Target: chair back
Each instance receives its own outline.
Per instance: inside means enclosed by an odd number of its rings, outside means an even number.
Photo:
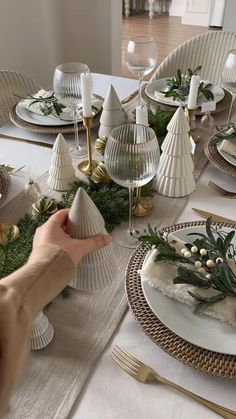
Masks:
[[[190,39],[179,46],[165,58],[154,73],[151,79],[152,80],[163,78],[175,75],[178,68],[181,69],[182,73],[187,74],[188,68],[194,69],[199,65],[203,66],[200,72],[201,79],[210,81],[215,83],[220,84],[222,68],[228,52],[232,49],[236,48],[236,33],[232,32],[216,31],[212,31],[201,34]]]
[[[5,70],[1,70],[0,73],[0,126],[2,126],[10,120],[9,113],[13,106],[20,100],[30,94],[34,94],[40,89],[40,85],[28,76],[24,74],[17,72]]]

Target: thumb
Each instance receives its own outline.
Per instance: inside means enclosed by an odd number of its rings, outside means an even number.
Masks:
[[[112,241],[112,237],[109,235],[99,235],[91,237],[90,237],[86,239],[80,240],[80,243],[82,240],[82,245],[80,248],[82,253],[82,257],[88,253],[92,251],[97,250],[105,246],[111,242]]]

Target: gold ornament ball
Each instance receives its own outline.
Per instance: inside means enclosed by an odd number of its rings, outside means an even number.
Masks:
[[[0,226],[0,243],[1,245],[5,245],[10,242],[14,241],[19,235],[19,229],[16,225],[12,224],[1,223]]]
[[[99,138],[95,141],[95,143],[94,147],[96,151],[102,155],[104,155],[106,145],[107,141],[107,137],[103,136]]]
[[[55,199],[44,196],[34,203],[32,205],[32,215],[36,216],[41,215],[50,215],[54,213],[58,210],[57,203],[57,202]]]
[[[110,183],[111,179],[107,171],[104,163],[102,162],[101,161],[93,171],[90,179],[95,183],[102,183],[106,184]]]

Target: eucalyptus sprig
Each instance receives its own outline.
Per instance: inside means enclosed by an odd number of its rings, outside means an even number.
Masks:
[[[182,70],[178,69],[176,74],[174,77],[167,79],[167,84],[166,88],[161,92],[165,94],[165,97],[171,97],[174,99],[172,100],[186,101],[189,94],[190,86],[191,79],[192,75],[197,75],[201,69],[201,64],[193,70],[189,68],[188,70],[188,74],[182,74]],[[199,92],[208,100],[214,100],[214,96],[211,90],[212,84],[210,83],[205,83],[202,81],[199,85]]]
[[[58,116],[62,113],[64,108],[66,108],[65,104],[60,103],[57,97],[56,98],[54,92],[51,93],[51,94],[45,97],[41,96],[37,96],[29,95],[29,98],[33,99],[29,106],[30,106],[36,103],[39,103],[39,107],[44,116],[47,116],[52,114]]]
[[[227,128],[228,129],[224,129],[220,130],[217,134],[215,134],[214,138],[211,142],[211,145],[217,144],[224,140],[234,140],[234,141],[236,145],[236,125],[231,123]],[[230,128],[230,132],[228,132],[229,130]]]
[[[236,231],[226,232],[213,225],[210,217],[206,222],[206,234],[195,232],[188,235],[199,236],[191,243],[186,243],[180,254],[178,253],[173,245],[175,241],[168,241],[168,234],[165,232],[162,234],[149,225],[147,230],[144,235],[140,236],[138,240],[145,244],[153,245],[158,251],[154,262],[163,261],[173,264],[177,266],[177,277],[173,279],[173,284],[187,284],[195,286],[197,288],[210,289],[214,290],[214,295],[208,297],[201,295],[196,292],[188,291],[190,296],[194,298],[196,302],[196,312],[204,308],[223,300],[227,297],[236,297],[236,279],[235,272],[229,264],[230,260],[236,268],[236,249],[232,242]]]

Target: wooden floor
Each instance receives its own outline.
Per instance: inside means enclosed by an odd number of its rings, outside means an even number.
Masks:
[[[165,57],[179,45],[188,39],[196,35],[216,29],[211,29],[207,27],[184,25],[181,24],[181,17],[158,16],[151,20],[149,19],[148,14],[135,14],[127,18],[123,17],[122,42],[122,74],[124,77],[135,78],[135,76],[130,73],[125,64],[125,53],[129,39],[135,36],[142,35],[151,35],[156,41],[158,49],[158,65],[162,62]]]

